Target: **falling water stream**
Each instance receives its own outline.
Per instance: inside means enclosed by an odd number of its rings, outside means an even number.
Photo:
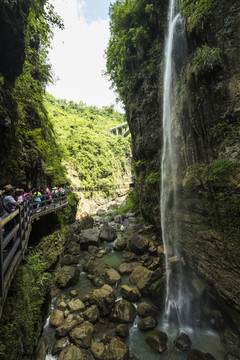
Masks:
[[[165,311],[166,323],[174,310],[174,312],[181,327],[186,319],[189,306],[189,302],[185,292],[184,297],[182,286],[183,281],[181,269],[179,269],[177,279],[177,290],[171,292],[172,282],[168,250],[170,245],[175,256],[180,259],[179,251],[175,240],[170,238],[168,225],[170,222],[173,229],[172,234],[176,239],[178,230],[177,221],[175,217],[175,212],[177,204],[177,175],[178,153],[174,137],[175,119],[174,120],[175,111],[175,107],[173,83],[173,72],[172,61],[176,34],[181,31],[184,35],[184,25],[181,17],[177,10],[177,5],[175,0],[170,0],[168,16],[168,32],[165,43],[165,64],[164,79],[162,127],[163,131],[163,145],[161,169],[162,176],[161,181],[161,201],[160,205],[161,211],[161,215],[162,237],[165,251],[166,273],[166,286]],[[169,205],[171,201],[171,213],[169,210]]]

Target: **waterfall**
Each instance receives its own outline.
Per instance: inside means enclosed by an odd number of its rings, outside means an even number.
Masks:
[[[172,247],[173,255],[180,259],[180,254],[177,244],[178,226],[175,214],[178,201],[177,194],[177,177],[178,155],[178,150],[175,138],[176,137],[175,130],[175,107],[173,67],[172,65],[173,59],[174,47],[177,43],[177,39],[180,33],[184,34],[183,20],[177,10],[176,0],[170,0],[168,15],[168,31],[165,43],[165,61],[164,76],[163,99],[163,112],[162,117],[163,139],[163,144],[161,168],[161,199],[160,203],[161,213],[162,238],[164,247],[166,271],[166,286],[165,309],[165,317],[167,321],[172,317],[176,317],[181,327],[188,311],[189,303],[183,295],[183,290],[182,286],[183,282],[182,270],[178,268],[178,273],[173,278],[170,267],[169,254],[169,249]],[[169,226],[172,226],[171,237],[170,237]]]

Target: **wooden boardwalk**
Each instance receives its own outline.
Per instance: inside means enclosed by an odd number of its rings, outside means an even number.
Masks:
[[[2,309],[7,296],[8,291],[17,269],[27,249],[33,221],[38,219],[43,216],[56,211],[68,205],[67,198],[67,194],[61,195],[50,200],[45,196],[43,196],[44,199],[39,203],[35,202],[33,197],[27,199],[14,213],[10,214],[7,218],[3,219],[0,218],[0,318],[2,314]],[[4,226],[10,223],[13,228],[8,233],[4,230]],[[39,204],[39,209],[37,209],[37,204]]]

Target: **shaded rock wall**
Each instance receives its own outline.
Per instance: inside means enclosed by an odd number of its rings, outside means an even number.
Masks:
[[[187,56],[186,63],[180,68],[175,58],[175,70],[176,74],[174,88],[177,105],[176,110],[176,140],[179,154],[178,171],[178,206],[177,215],[179,227],[178,241],[185,261],[206,281],[212,297],[223,307],[235,326],[239,329],[240,319],[239,297],[240,293],[239,271],[240,239],[240,200],[239,196],[240,180],[239,170],[240,152],[239,142],[240,132],[239,114],[240,108],[240,74],[239,59],[240,45],[239,41],[240,31],[240,1],[220,1],[212,12],[202,17],[197,26],[190,29],[191,18],[186,18]],[[162,81],[162,64],[163,32],[166,21],[166,11],[161,12],[161,25],[157,23],[160,43],[159,50],[160,69],[153,77],[145,76],[140,86],[136,86],[135,106],[126,106],[128,120],[133,138],[133,154],[136,164],[137,184],[143,215],[160,229],[159,210],[159,184],[161,147]],[[168,223],[171,240],[174,241],[173,224]],[[173,205],[169,204],[169,212]]]

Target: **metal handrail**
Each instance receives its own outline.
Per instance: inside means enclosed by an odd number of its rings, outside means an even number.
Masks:
[[[42,194],[40,202],[34,201],[35,197],[33,196],[26,199],[22,205],[20,205],[18,209],[5,218],[0,220],[0,305],[4,304],[8,289],[18,266],[26,249],[31,230],[31,224],[34,220],[39,218],[39,217],[58,210],[68,205],[67,194],[51,194],[52,199],[49,199],[49,194]],[[11,220],[12,222],[12,229],[7,233],[5,233],[4,228]]]

